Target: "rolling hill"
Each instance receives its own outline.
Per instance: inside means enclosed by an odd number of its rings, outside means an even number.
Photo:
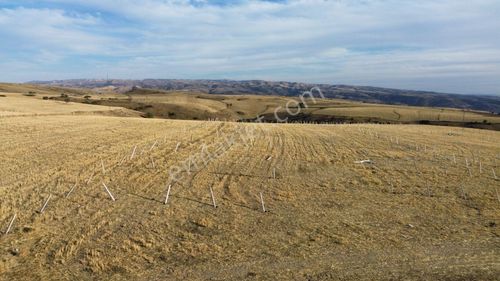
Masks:
[[[290,82],[274,82],[257,80],[245,81],[217,80],[183,80],[161,79],[131,80],[96,80],[79,79],[75,80],[41,81],[29,82],[36,84],[88,88],[107,88],[111,87],[123,91],[128,91],[134,87],[157,89],[172,91],[186,91],[228,95],[258,95],[291,96],[295,97],[317,85],[327,98],[344,99],[363,102],[401,105],[435,107],[442,107],[477,110],[500,113],[500,96],[468,95],[449,94],[424,91],[414,91],[362,86],[332,85],[324,84],[318,85]]]

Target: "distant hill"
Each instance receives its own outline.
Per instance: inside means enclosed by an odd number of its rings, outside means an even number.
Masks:
[[[245,94],[291,96],[297,96],[317,85],[326,97],[373,103],[378,103],[398,105],[424,106],[433,107],[444,107],[479,110],[500,114],[500,97],[496,96],[476,95],[464,95],[432,92],[426,91],[403,90],[386,88],[363,86],[337,85],[319,84],[320,85],[292,82],[276,82],[257,80],[240,81],[226,80],[187,80],[165,79],[125,80],[116,79],[110,80],[88,79],[77,79],[73,80],[37,81],[28,83],[35,84],[72,87],[113,89],[117,91],[125,92],[135,87],[155,89],[182,91],[195,91],[213,94],[238,95]]]

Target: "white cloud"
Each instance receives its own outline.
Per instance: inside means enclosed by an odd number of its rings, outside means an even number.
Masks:
[[[37,75],[45,70],[50,78],[96,77],[108,73],[126,78],[216,78],[294,80],[318,82],[373,84],[396,87],[421,87],[431,90],[435,81],[441,78],[439,89],[451,92],[464,92],[474,89],[487,93],[500,93],[500,82],[487,80],[500,74],[499,59],[500,40],[496,34],[500,27],[495,11],[500,10],[500,2],[493,0],[480,0],[472,2],[449,0],[430,1],[362,0],[344,1],[300,0],[276,3],[265,1],[243,1],[228,5],[213,5],[208,1],[171,1],[149,0],[141,1],[123,0],[118,6],[116,1],[104,0],[72,1],[40,1],[51,4],[49,8],[30,7],[29,1],[16,1],[18,7],[0,9],[0,37],[9,39],[7,43],[0,45],[0,51],[12,54],[7,66],[16,68],[16,62],[23,66],[24,75],[15,74],[23,80],[38,79]],[[0,69],[0,76],[6,79],[16,79],[8,72]],[[445,79],[451,79],[448,87],[443,86]],[[68,66],[68,62],[77,63],[80,67]],[[34,65],[31,72],[25,65]]]

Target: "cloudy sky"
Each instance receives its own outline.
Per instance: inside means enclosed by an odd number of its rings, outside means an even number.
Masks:
[[[19,82],[24,81],[81,78],[105,78],[108,73],[111,78],[134,78],[236,79],[240,80],[255,79],[297,81],[317,83],[365,85],[474,94],[500,94],[500,0],[411,0],[292,0],[284,1],[165,0],[121,1],[99,0],[9,1],[0,0],[0,81]]]

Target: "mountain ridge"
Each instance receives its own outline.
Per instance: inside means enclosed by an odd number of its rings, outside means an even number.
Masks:
[[[87,88],[98,90],[105,87],[124,93],[131,90],[135,87],[176,91],[197,91],[212,94],[239,95],[245,94],[291,96],[297,96],[314,87],[319,87],[325,97],[365,102],[398,105],[441,107],[445,107],[486,111],[500,115],[500,97],[487,95],[471,95],[444,93],[429,91],[408,90],[367,86],[356,86],[340,84],[316,84],[296,82],[256,80],[222,80],[200,79],[196,80],[182,79],[145,79],[141,80],[123,79],[71,79],[69,80],[35,81],[27,82],[31,84]]]

